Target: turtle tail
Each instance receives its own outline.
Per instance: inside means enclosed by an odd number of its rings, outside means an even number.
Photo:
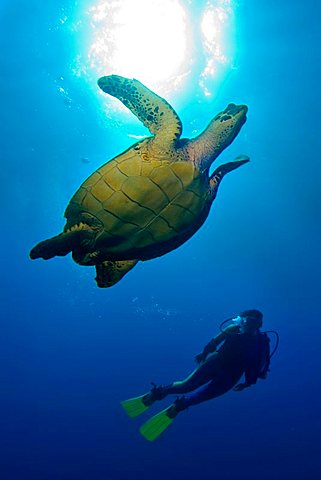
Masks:
[[[92,228],[87,225],[81,223],[72,227],[66,231],[56,236],[41,242],[31,249],[29,256],[33,260],[38,258],[42,258],[46,260],[50,259],[56,256],[64,256],[80,246],[88,245],[94,240],[96,233]]]

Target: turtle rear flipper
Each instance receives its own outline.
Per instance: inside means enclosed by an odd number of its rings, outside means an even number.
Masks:
[[[96,233],[91,227],[83,224],[79,224],[64,232],[56,236],[39,243],[34,247],[32,249],[29,254],[31,259],[43,258],[43,259],[47,260],[56,256],[64,256],[81,245],[88,244],[95,239]]]
[[[125,275],[137,264],[138,260],[126,260],[122,261],[105,261],[100,264],[96,265],[96,271],[97,275],[95,279],[97,283],[98,287],[103,288],[111,287],[121,280],[123,277]]]

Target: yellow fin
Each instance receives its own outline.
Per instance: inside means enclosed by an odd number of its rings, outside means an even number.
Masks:
[[[152,442],[156,439],[173,423],[174,419],[168,416],[168,411],[170,407],[167,408],[151,418],[141,426],[140,432],[145,439]]]
[[[143,399],[145,395],[144,393],[144,395],[137,397],[131,398],[127,400],[121,402],[121,404],[127,414],[130,418],[134,418],[140,415],[150,408],[144,404]]]

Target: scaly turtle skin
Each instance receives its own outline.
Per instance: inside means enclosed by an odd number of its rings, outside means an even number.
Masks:
[[[247,107],[231,104],[213,119],[203,133],[194,139],[181,139],[182,125],[178,115],[169,104],[138,81],[112,75],[98,79],[98,86],[105,92],[117,98],[133,112],[149,130],[153,136],[139,142],[101,167],[86,180],[72,198],[65,212],[67,221],[63,233],[40,243],[31,250],[30,257],[47,259],[57,256],[63,256],[71,252],[74,260],[81,265],[95,265],[97,274],[96,280],[99,287],[108,287],[116,283],[141,260],[148,260],[165,254],[181,245],[197,231],[206,219],[222,178],[228,172],[247,162],[249,157],[242,156],[231,162],[217,168],[212,175],[208,174],[212,162],[233,140],[246,120]]]

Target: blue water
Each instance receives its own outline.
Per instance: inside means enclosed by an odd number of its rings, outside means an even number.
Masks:
[[[93,73],[85,78],[73,76],[70,66],[87,40],[85,28],[79,34],[58,24],[63,13],[77,18],[90,2],[22,0],[18,2],[2,1],[0,8],[2,53],[1,91],[3,95],[1,110],[1,223],[2,309],[0,359],[0,476],[2,480],[150,480],[177,479],[264,480],[317,479],[321,468],[320,443],[320,323],[321,261],[320,186],[320,5],[311,1],[239,1],[235,11],[237,68],[224,73],[217,96],[211,100],[193,96],[193,80],[189,81],[186,91],[170,99],[182,118],[187,136],[191,133],[191,118],[196,119],[199,130],[230,101],[249,105],[248,120],[231,147],[218,159],[228,161],[241,152],[249,155],[252,162],[225,178],[206,224],[188,243],[166,256],[139,265],[114,288],[106,290],[96,288],[93,269],[77,266],[69,257],[31,262],[27,253],[36,242],[62,231],[64,206],[81,182],[97,167],[132,144],[127,135],[126,119],[138,135],[147,131],[130,117],[123,118],[119,130],[104,116]],[[150,381],[169,383],[186,375],[194,367],[193,358],[216,333],[221,320],[247,308],[260,308],[264,313],[265,328],[278,330],[282,341],[272,363],[269,379],[241,393],[232,392],[182,413],[171,428],[152,445],[137,433],[142,420],[129,420],[119,406],[121,400],[148,390]]]

